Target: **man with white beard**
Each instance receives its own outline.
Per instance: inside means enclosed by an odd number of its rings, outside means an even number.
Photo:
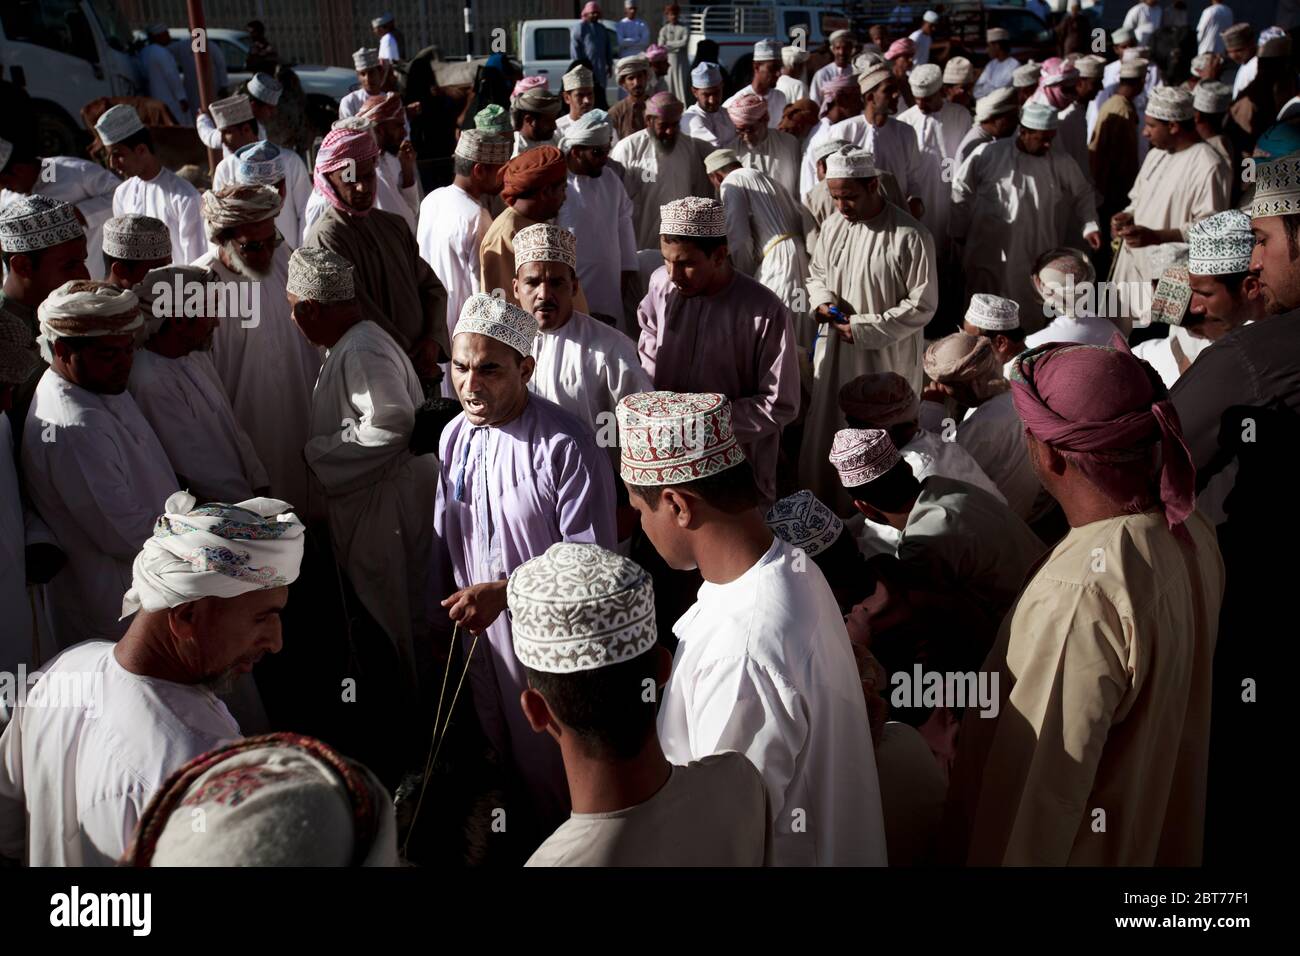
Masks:
[[[156,433],[179,480],[200,501],[236,502],[259,496],[268,491],[269,478],[245,430],[236,422],[232,406],[211,359],[212,337],[221,320],[208,308],[207,291],[218,278],[210,269],[182,265],[157,268],[147,273],[135,289],[145,316],[142,347],[136,350],[128,384],[129,392]],[[198,310],[186,307],[196,289],[205,295]]]
[[[655,94],[647,106],[646,128],[619,140],[610,157],[623,167],[623,184],[632,203],[638,250],[659,249],[660,207],[685,196],[707,197],[713,194],[703,167],[704,146],[698,140],[680,134],[680,123],[683,112],[681,103],[668,93]]]
[[[801,161],[800,141],[790,134],[769,125],[768,103],[755,93],[732,98],[727,109],[737,133],[738,140],[734,148],[737,156],[744,166],[764,172],[787,191],[791,199],[798,200]]]
[[[585,250],[577,267],[579,279],[592,313],[609,317],[620,330],[629,333],[635,329],[635,319],[628,316],[624,301],[637,301],[641,295],[632,202],[621,180],[614,171],[606,169],[613,132],[604,110],[591,110],[566,130],[559,144],[568,168],[566,199],[556,218],[556,223],[572,232]]]
[[[280,205],[279,193],[267,186],[235,186],[203,195],[203,214],[209,240],[218,247],[194,263],[217,274],[228,310],[214,338],[212,358],[234,409],[236,420],[248,434],[269,475],[271,492],[301,508],[307,506],[308,478],[302,450],[309,436],[310,399],[321,363],[319,351],[304,340],[292,324],[286,290],[289,251],[277,235],[275,221]]]
[[[132,547],[128,590],[115,601],[116,612],[131,618],[120,641],[91,640],[67,651],[49,665],[0,738],[0,856],[35,866],[114,866],[126,851],[145,807],[171,774],[195,757],[245,735],[219,697],[265,655],[282,649],[280,621],[290,583],[297,578],[303,551],[303,527],[286,502],[263,498],[199,508],[193,496],[177,491],[153,508],[144,544]],[[36,706],[38,692],[52,705]]]

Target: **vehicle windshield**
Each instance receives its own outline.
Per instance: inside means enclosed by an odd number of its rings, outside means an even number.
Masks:
[[[106,41],[111,48],[120,52],[127,52],[132,42],[132,32],[127,22],[112,0],[91,0],[90,5],[98,21]]]

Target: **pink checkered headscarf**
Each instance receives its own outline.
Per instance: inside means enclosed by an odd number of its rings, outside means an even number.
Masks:
[[[1079,75],[1077,69],[1068,61],[1058,57],[1051,57],[1042,64],[1037,94],[1038,98],[1058,111],[1066,108],[1070,101],[1062,88],[1065,84],[1077,80]]]
[[[348,205],[339,197],[327,178],[327,174],[346,168],[349,164],[357,164],[377,157],[379,150],[372,126],[355,124],[349,126],[333,129],[325,136],[317,155],[313,178],[314,187],[338,210],[349,215],[366,215],[369,210],[357,210]]]
[[[768,108],[766,99],[754,93],[747,93],[735,99],[727,109],[728,116],[735,125],[754,125],[769,118]]]
[[[517,81],[511,93],[511,99],[516,98],[529,90],[547,87],[548,81],[546,77],[541,75],[534,76],[526,76]]]
[[[858,84],[856,75],[847,77],[838,77],[825,84],[822,88],[822,99],[819,116],[824,116],[832,106],[837,95],[846,91],[857,89]]]
[[[894,41],[889,47],[885,56],[885,60],[892,60],[901,56],[914,57],[916,52],[916,44],[909,38],[903,38]]]

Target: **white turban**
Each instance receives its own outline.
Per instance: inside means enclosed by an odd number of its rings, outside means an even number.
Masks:
[[[216,243],[216,237],[225,229],[276,218],[284,201],[277,190],[269,185],[230,185],[218,191],[209,190],[202,195],[201,212],[208,240]]]
[[[47,363],[53,364],[53,343],[55,339],[133,334],[143,323],[136,294],[97,280],[70,280],[48,296],[38,308],[40,331],[38,342],[41,353]]]
[[[297,578],[302,558],[304,527],[285,501],[257,497],[233,505],[216,503],[195,508],[196,498],[185,492],[176,492],[167,499],[164,513],[156,522],[154,532],[134,560],[132,585],[123,598],[122,619],[141,609],[155,611],[182,605],[207,597],[231,598],[253,591],[286,586]]]

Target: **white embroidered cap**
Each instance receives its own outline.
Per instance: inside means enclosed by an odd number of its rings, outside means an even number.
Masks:
[[[535,223],[520,230],[514,236],[512,242],[515,258],[516,271],[525,264],[538,261],[563,263],[576,271],[576,236],[567,229],[548,223]]]
[[[717,199],[689,196],[660,206],[661,219],[660,234],[693,237],[725,237],[727,233],[725,211],[721,202]]]
[[[995,295],[983,293],[976,293],[972,297],[965,315],[966,321],[979,328],[991,331],[1004,331],[1018,329],[1020,325],[1017,303],[1013,300]]]
[[[914,96],[919,98],[931,96],[941,89],[943,82],[943,75],[941,70],[937,65],[927,63],[914,68],[908,78],[909,86]]]
[[[844,487],[850,489],[866,484],[882,476],[902,459],[886,430],[846,428],[836,432],[828,459],[836,470]]]
[[[134,107],[126,104],[118,104],[105,111],[96,122],[95,127],[100,140],[106,147],[122,141],[145,129],[143,122]]]
[[[872,153],[856,148],[846,148],[833,153],[826,157],[826,179],[858,179],[875,177],[879,174],[874,164],[874,157]]]
[[[551,545],[542,556],[524,562],[508,577],[507,590],[513,646],[520,663],[533,670],[557,674],[591,671],[632,659],[652,649],[657,639],[653,586],[650,576],[637,563],[593,544],[562,542]]]
[[[1189,273],[1197,275],[1228,275],[1248,272],[1255,242],[1251,227],[1251,218],[1244,211],[1233,209],[1215,214],[1192,224],[1188,230],[1189,249],[1187,262]]]
[[[0,211],[0,249],[8,253],[23,253],[41,250],[84,236],[85,231],[76,217],[75,207],[71,204],[39,194],[19,196]]]
[[[755,42],[752,57],[752,62],[775,61],[781,59],[781,45],[774,40],[767,39]]]
[[[1020,125],[1028,129],[1040,131],[1048,131],[1057,129],[1059,124],[1059,115],[1056,109],[1045,103],[1029,101],[1021,108]]]
[[[1255,167],[1255,193],[1251,209],[1252,219],[1293,214],[1300,211],[1300,154],[1257,163]]]
[[[455,156],[477,163],[493,165],[503,165],[510,160],[514,145],[510,138],[495,134],[488,134],[476,129],[469,129],[461,132],[455,151]]]
[[[586,88],[592,88],[594,84],[594,75],[591,69],[580,65],[562,75],[562,91],[568,91]]]
[[[356,50],[353,54],[354,69],[359,72],[376,67],[380,65],[379,52],[377,48],[363,48]]]
[[[1193,106],[1196,112],[1207,114],[1221,114],[1227,111],[1232,101],[1232,89],[1226,84],[1216,81],[1205,80],[1198,83],[1193,93]]]
[[[248,85],[248,94],[259,101],[271,106],[277,106],[283,91],[283,85],[267,73],[259,72],[250,79]]]
[[[1194,119],[1194,108],[1192,96],[1188,91],[1178,88],[1159,86],[1152,90],[1148,98],[1146,114],[1155,119],[1165,122],[1180,122]]]
[[[233,96],[212,102],[209,107],[214,123],[219,130],[254,120],[251,102],[247,95],[238,94]]]
[[[353,264],[337,253],[324,248],[303,246],[293,251],[289,261],[286,291],[301,299],[322,303],[348,302],[355,298],[354,269]]]
[[[620,475],[628,483],[641,486],[661,486],[687,483],[719,473],[744,462],[745,456],[733,433],[731,421],[731,406],[725,396],[715,393],[679,393],[667,391],[650,391],[625,396],[616,407],[620,447]]]
[[[476,333],[491,337],[511,347],[522,356],[531,356],[538,329],[537,323],[532,314],[505,300],[483,293],[476,293],[465,301],[455,328],[455,334]]]
[[[136,214],[125,214],[108,220],[102,228],[102,250],[105,255],[115,259],[142,262],[169,260],[173,257],[170,233],[166,224],[157,218]]]

